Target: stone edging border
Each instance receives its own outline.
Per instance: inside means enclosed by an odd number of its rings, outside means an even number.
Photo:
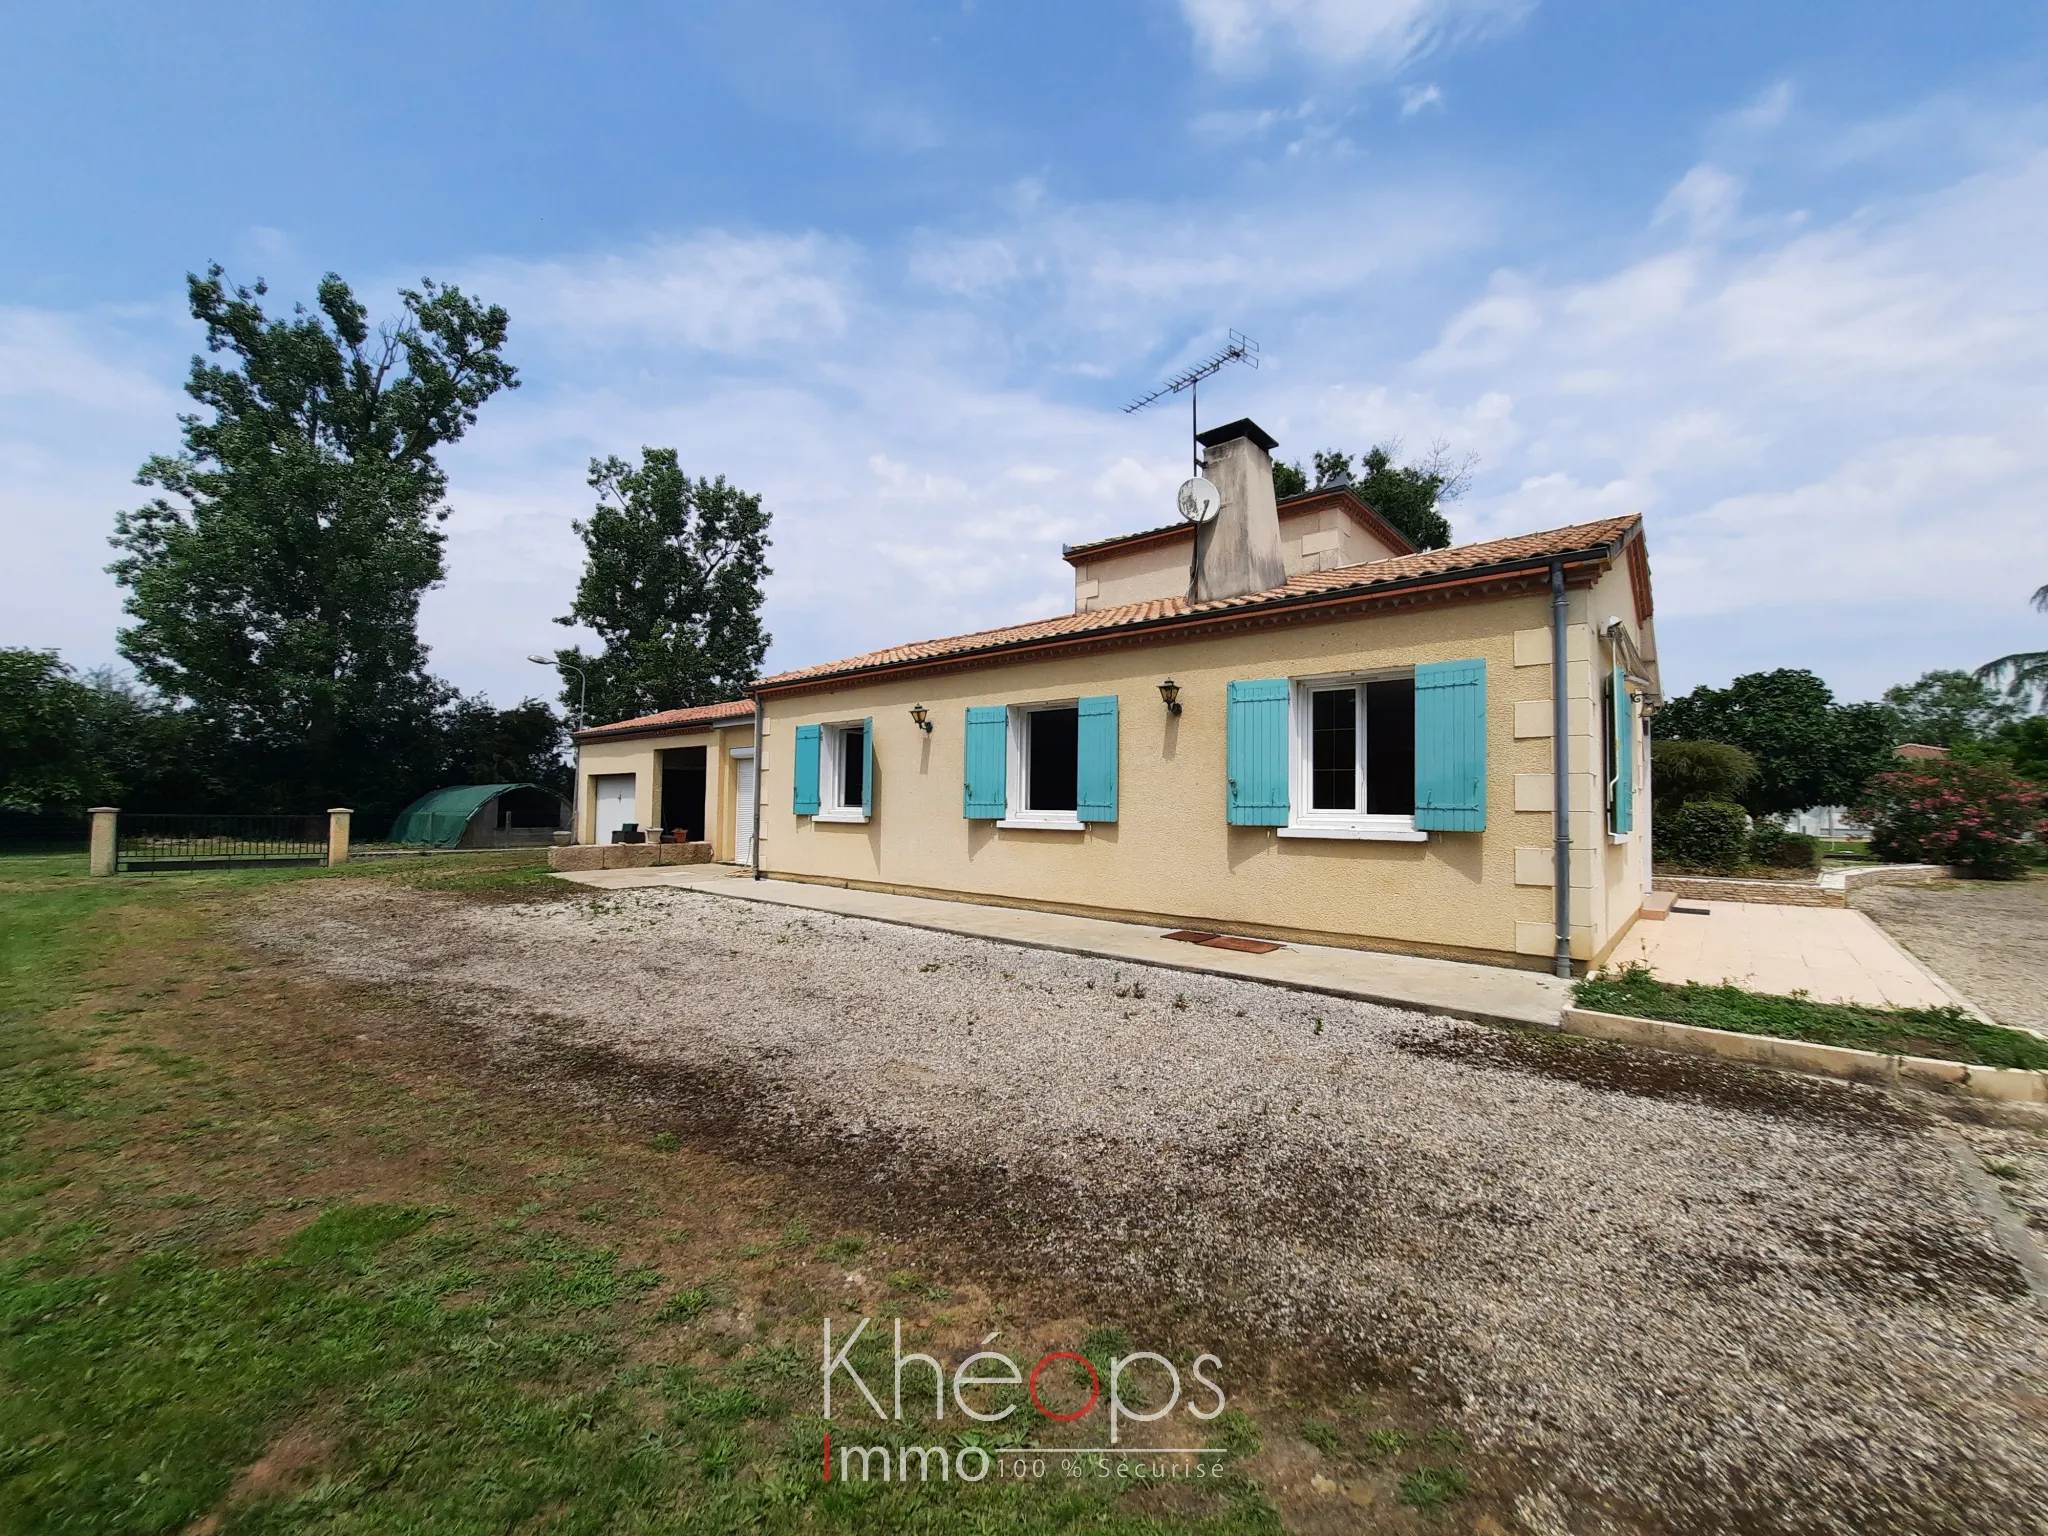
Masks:
[[[2048,1106],[2048,1072],[1979,1066],[1938,1059],[1886,1054],[1566,1007],[1559,1023],[1565,1033],[1699,1055],[1708,1055],[1885,1086],[1929,1089],[2015,1104]]]

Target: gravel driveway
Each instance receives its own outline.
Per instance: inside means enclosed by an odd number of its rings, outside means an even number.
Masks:
[[[1983,882],[1933,887],[1872,887],[1856,894],[1853,904],[1883,927],[1904,947],[2000,1023],[2048,1031],[2048,877],[2014,882]]]
[[[334,976],[406,991],[483,1033],[507,1069],[581,1072],[603,1092],[634,1093],[734,1154],[791,1160],[910,1230],[997,1232],[1018,1264],[1156,1303],[1189,1329],[1318,1354],[1348,1373],[1400,1373],[1455,1406],[1475,1447],[1524,1468],[1569,1510],[1571,1530],[2014,1532],[2048,1529],[2048,1334],[2011,1259],[1998,1249],[1938,1130],[1904,1102],[1867,1090],[1715,1063],[1480,1028],[1369,1005],[664,889],[538,906],[473,906],[367,883],[321,881],[280,890],[256,938]]]

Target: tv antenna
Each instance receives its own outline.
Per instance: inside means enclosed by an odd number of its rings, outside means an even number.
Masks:
[[[1256,341],[1233,329],[1228,332],[1228,345],[1203,361],[1190,367],[1125,406],[1125,414],[1134,413],[1165,397],[1186,391],[1191,395],[1191,439],[1198,435],[1198,388],[1200,381],[1216,374],[1231,363],[1241,362],[1254,369],[1258,369],[1260,347]],[[1200,444],[1194,440],[1191,450],[1194,477],[1201,477]]]

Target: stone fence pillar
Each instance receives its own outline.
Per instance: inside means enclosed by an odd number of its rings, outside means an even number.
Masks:
[[[335,867],[348,862],[351,830],[352,808],[329,808],[328,867]]]
[[[88,812],[91,818],[89,863],[90,873],[95,876],[111,876],[117,872],[117,831],[118,807],[94,807]]]

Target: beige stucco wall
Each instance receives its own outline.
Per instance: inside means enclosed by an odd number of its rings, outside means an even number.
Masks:
[[[1550,848],[1550,738],[1517,731],[1549,706],[1548,598],[1531,596],[894,680],[768,701],[762,787],[762,861],[769,872],[1089,911],[1152,915],[1245,931],[1288,930],[1352,943],[1535,964],[1551,952],[1551,886],[1531,884],[1519,847]],[[1227,685],[1235,679],[1326,674],[1477,657],[1488,663],[1488,829],[1481,833],[1432,833],[1426,844],[1281,838],[1270,828],[1231,827],[1226,820],[1225,723]],[[1119,821],[1078,832],[1006,829],[962,817],[964,709],[970,705],[1058,700],[1110,692],[1120,697]],[[791,811],[795,726],[851,721],[873,716],[875,816],[866,824],[819,822]],[[1573,705],[1574,764],[1581,767],[1574,835],[1588,893],[1610,887],[1591,774],[1599,710]],[[1574,952],[1589,959],[1634,906],[1617,895],[1575,903]],[[1592,699],[1582,600],[1575,632],[1574,698]],[[1158,699],[1157,683],[1170,673],[1180,682],[1184,714],[1172,718]],[[907,712],[918,701],[932,711],[933,733],[919,733]],[[1540,659],[1531,659],[1518,631],[1541,637]]]
[[[635,774],[635,821],[643,827],[668,825],[660,803],[661,752],[694,746],[707,747],[706,833],[718,861],[730,861],[734,855],[734,812],[738,770],[730,749],[753,746],[753,729],[751,720],[732,726],[579,744],[575,817],[576,841],[581,845],[595,841],[595,796],[591,781],[600,775]]]
[[[1132,603],[1186,595],[1189,587],[1192,540],[1192,532],[1172,540],[1075,564],[1075,612],[1091,612]]]
[[[1409,551],[1394,548],[1372,534],[1335,504],[1292,513],[1284,508],[1279,513],[1283,556],[1288,577],[1308,572],[1318,572],[1392,557]]]

